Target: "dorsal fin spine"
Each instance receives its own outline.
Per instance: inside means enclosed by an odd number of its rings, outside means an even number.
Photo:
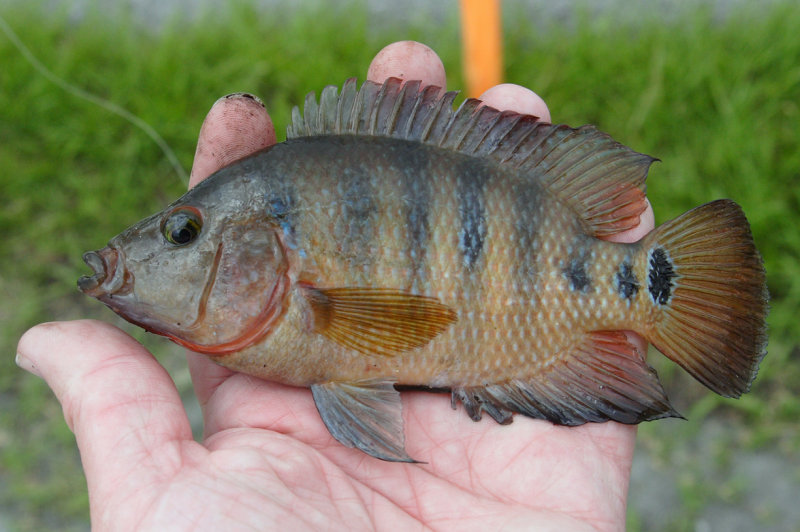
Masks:
[[[369,134],[374,136],[379,134],[378,127],[378,120],[387,91],[392,84],[387,83],[382,85],[371,108],[368,125],[368,130]]]
[[[385,116],[382,112],[379,119],[379,125],[382,132],[387,135],[392,135],[398,125],[399,113],[403,106],[406,97],[407,85],[402,85],[398,82],[392,86],[392,97],[385,100],[385,104],[381,107],[386,110]]]
[[[338,132],[339,131],[336,120],[338,104],[337,91],[336,87],[330,86],[326,86],[323,90],[320,96],[320,102],[319,106],[320,120],[323,129],[333,129],[333,131]]]
[[[381,86],[372,100],[364,103],[367,107],[368,111],[368,115],[365,124],[367,133],[372,136],[377,136],[378,132],[376,129],[377,119],[378,114],[381,107],[381,103],[384,97],[387,84]]]
[[[391,126],[392,115],[391,111],[397,102],[397,86],[387,83],[382,89],[379,95],[374,108],[371,119],[370,130],[372,135],[382,135],[391,130]],[[386,106],[391,106],[391,108],[387,113]]]
[[[433,142],[433,139],[441,138],[441,133],[443,129],[440,125],[442,121],[441,116],[443,110],[447,105],[448,111],[452,112],[452,101],[455,96],[451,93],[446,93],[443,97],[436,102],[431,113],[431,117],[428,121],[428,125],[423,131],[421,138],[422,141],[429,142]],[[449,123],[449,117],[444,119]],[[439,141],[434,143],[438,145]]]
[[[572,143],[576,136],[576,132],[572,132],[569,136],[559,140],[564,143],[570,142],[570,146],[563,155],[565,156],[573,152],[581,146],[580,143]],[[587,155],[584,155],[566,167],[559,167],[558,172],[565,173],[584,160]],[[543,177],[548,181],[557,181],[557,178],[551,179],[551,172],[557,167],[553,166],[548,166],[543,173]],[[562,190],[570,184],[562,181],[559,190]],[[556,144],[550,146],[550,148],[545,156],[549,155],[556,147]],[[554,183],[554,187],[559,185]],[[593,154],[587,154],[590,156]]]
[[[407,85],[405,85],[400,88],[399,93],[399,97],[395,101],[392,109],[390,122],[391,124],[389,131],[394,131],[397,126],[397,122],[399,117],[400,110],[401,110],[407,88]]]
[[[397,108],[391,134],[392,136],[402,138],[407,138],[410,133],[410,127],[413,122],[415,113],[419,105],[420,85],[420,81],[411,81],[406,83],[402,84],[397,101]]]
[[[521,138],[512,154],[517,161],[513,164],[517,168],[523,168],[530,157],[547,139],[558,131],[558,126],[554,126],[541,135],[538,128],[526,128],[525,135]],[[533,135],[540,137],[529,145],[531,146],[526,146],[528,139]],[[543,168],[547,168],[547,165],[542,165]]]
[[[353,113],[353,109],[355,105],[356,87],[356,80],[353,77],[345,82],[339,100],[339,106],[338,113],[339,133],[345,133],[350,130]]]
[[[479,107],[473,111],[470,120],[470,127],[461,136],[457,149],[464,151],[468,151],[476,155],[484,155],[482,152],[482,144],[489,132],[497,121],[486,118],[490,115],[495,119],[497,113],[492,114],[493,109],[484,107]]]
[[[515,128],[510,129],[503,139],[505,139],[505,143],[506,149],[505,153],[501,158],[499,154],[494,154],[497,158],[500,164],[510,164],[511,159],[517,154],[519,149],[522,144],[534,131],[532,128]],[[525,117],[521,115],[517,123],[521,122]],[[498,149],[501,145],[501,142],[497,141]]]
[[[306,95],[304,109],[303,117],[306,125],[305,129],[308,134],[313,134],[312,132],[320,129],[319,124],[319,116],[317,102],[313,92]]]
[[[476,127],[477,120],[481,115],[479,108],[480,102],[476,100],[465,100],[460,107],[458,111],[451,121],[450,127],[455,130],[455,141],[453,144],[453,148],[459,151],[464,151],[464,141],[468,136]],[[464,124],[460,124],[461,118],[464,114],[468,114]],[[457,125],[460,127],[453,127]]]
[[[499,148],[499,142],[491,142],[491,139],[504,139],[508,134],[516,125],[522,116],[516,113],[501,112],[496,115],[491,127],[487,129],[486,133],[480,144],[486,143],[485,156],[492,156]],[[508,117],[511,119],[506,119]]]
[[[402,138],[409,138],[411,135],[412,127],[418,113],[421,107],[423,99],[416,99],[413,104],[412,111],[405,124],[405,129],[403,133]]]

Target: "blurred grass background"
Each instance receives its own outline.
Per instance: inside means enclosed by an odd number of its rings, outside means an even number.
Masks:
[[[631,530],[800,530],[796,496],[800,489],[800,397],[800,334],[796,325],[800,292],[800,11],[791,0],[751,4],[733,2],[656,4],[630,12],[619,3],[598,11],[589,3],[541,10],[533,3],[507,0],[503,5],[506,80],[533,88],[548,102],[554,121],[572,124],[594,123],[626,144],[663,160],[652,168],[647,188],[659,223],[717,197],[735,198],[745,209],[766,263],[771,294],[770,348],[752,392],[737,402],[710,394],[654,352],[650,356],[675,404],[690,421],[665,421],[641,426],[630,499],[628,525]],[[11,360],[17,340],[26,328],[40,321],[96,317],[119,324],[149,347],[170,370],[191,407],[191,387],[179,348],[122,323],[100,305],[79,294],[74,281],[87,270],[79,257],[143,216],[156,211],[181,194],[185,187],[157,146],[145,134],[117,116],[65,93],[33,69],[7,37],[0,33],[0,351],[5,354],[0,362],[0,530],[85,529],[88,525],[88,498],[74,441],[48,388],[39,380],[17,369]],[[33,52],[61,78],[130,110],[154,127],[174,149],[185,169],[191,165],[197,133],[207,110],[219,96],[240,90],[260,95],[275,120],[280,138],[292,106],[301,103],[305,94],[354,75],[363,78],[372,55],[393,40],[416,39],[433,47],[444,60],[451,89],[461,86],[457,4],[451,1],[425,12],[399,9],[390,16],[359,1],[333,7],[312,2],[289,6],[240,1],[220,9],[184,10],[154,22],[122,4],[9,3],[0,8],[0,14]]]

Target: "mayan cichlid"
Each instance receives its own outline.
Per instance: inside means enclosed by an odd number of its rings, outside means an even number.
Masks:
[[[322,419],[336,440],[383,460],[413,461],[405,449],[399,388],[408,386],[450,391],[454,408],[460,402],[474,421],[485,413],[504,425],[517,413],[567,426],[610,420],[631,424],[676,415],[655,372],[623,331],[634,330],[712,391],[730,398],[747,392],[765,353],[768,297],[763,264],[741,208],[731,200],[717,200],[689,211],[632,244],[614,243],[607,238],[638,225],[646,207],[645,180],[652,158],[634,151],[591,126],[576,128],[537,122],[535,117],[494,110],[470,98],[454,111],[454,94],[392,78],[383,84],[346,82],[341,89],[325,87],[318,102],[310,93],[302,113],[296,108],[285,140],[221,169],[161,212],[142,220],[84,258],[95,274],[79,279],[79,287],[129,321],[207,356],[226,367],[271,381],[310,388]]]

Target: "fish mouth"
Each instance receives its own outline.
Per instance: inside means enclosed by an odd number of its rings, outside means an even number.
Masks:
[[[125,284],[126,270],[118,250],[109,246],[97,251],[87,251],[82,257],[84,261],[93,271],[94,275],[85,275],[79,278],[78,283],[79,289],[88,295],[97,298],[105,295],[118,293]]]

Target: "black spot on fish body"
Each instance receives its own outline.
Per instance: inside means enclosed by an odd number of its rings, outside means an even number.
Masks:
[[[624,261],[620,266],[615,275],[615,285],[620,296],[624,299],[630,300],[638,293],[640,286],[630,263]]]
[[[676,276],[672,262],[667,253],[662,247],[656,247],[650,251],[649,256],[648,289],[654,302],[661,305],[665,305],[670,301],[673,285],[673,280]]]
[[[571,290],[586,293],[590,290],[592,281],[586,270],[586,265],[584,260],[575,258],[576,259],[571,259],[567,266],[563,269],[563,273],[569,284]]]

